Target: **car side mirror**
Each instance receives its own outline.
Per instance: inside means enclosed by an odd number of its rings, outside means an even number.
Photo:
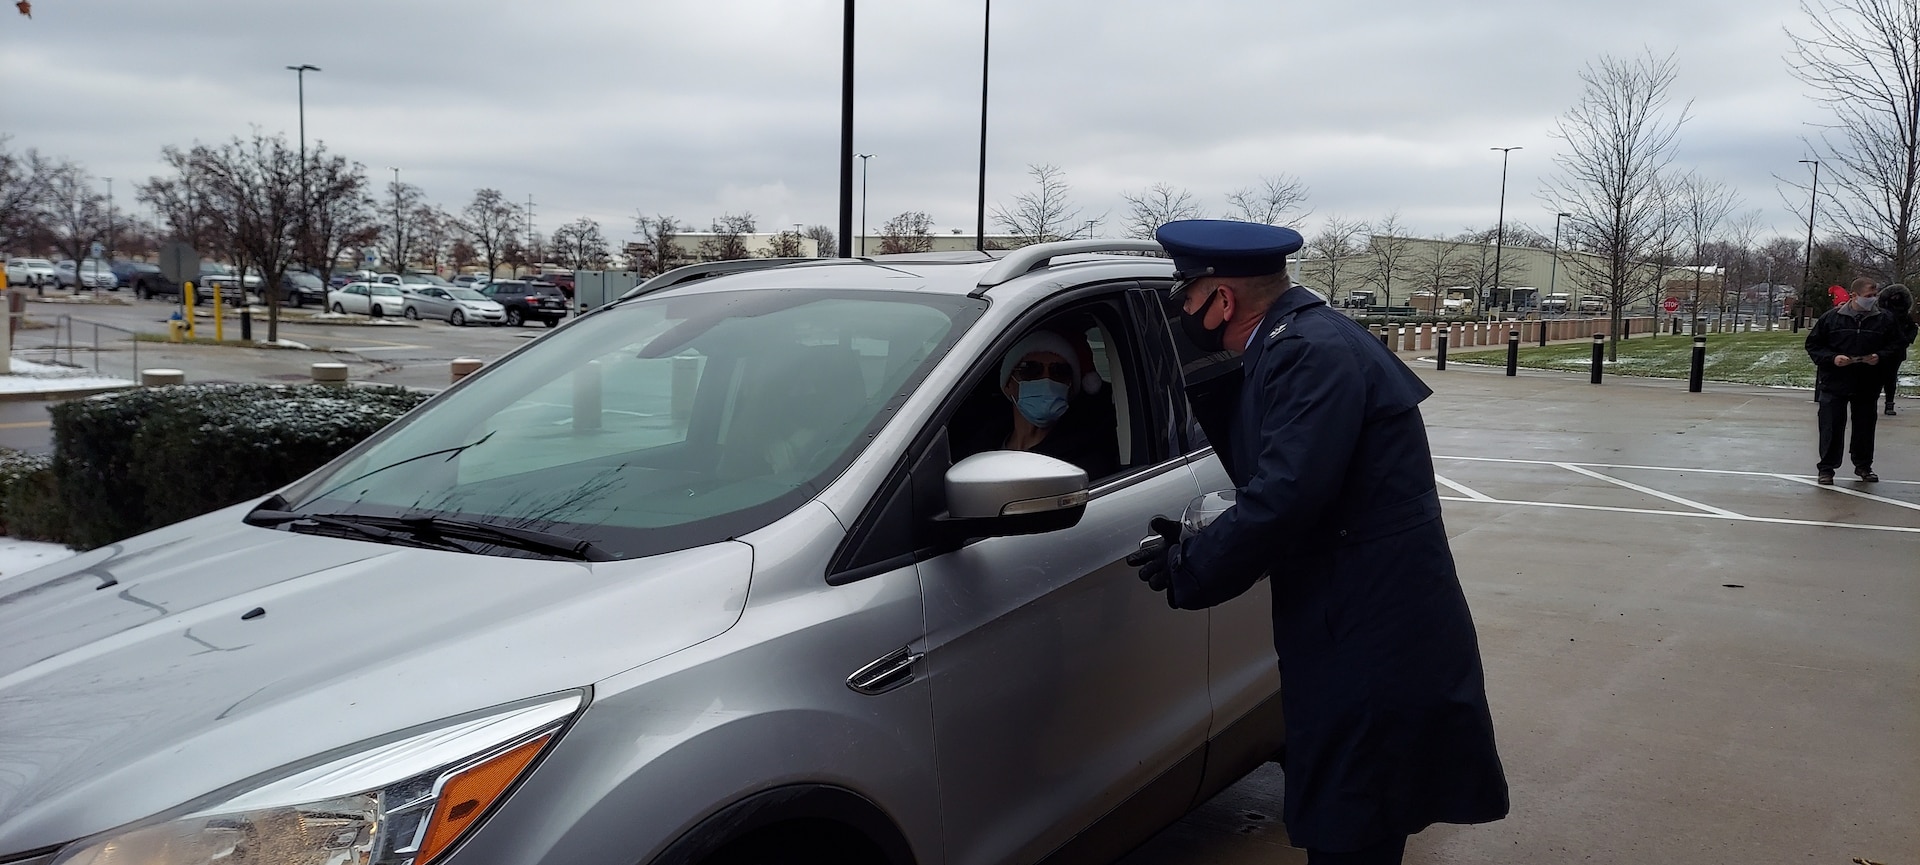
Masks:
[[[1089,497],[1086,471],[1062,460],[1023,451],[986,451],[960,460],[946,472],[944,480],[947,510],[934,519],[946,541],[956,546],[965,539],[1046,533],[1075,526],[1084,514]]]

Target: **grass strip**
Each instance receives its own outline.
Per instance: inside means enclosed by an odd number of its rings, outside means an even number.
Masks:
[[[1708,334],[1703,377],[1708,380],[1758,385],[1812,388],[1816,371],[1805,350],[1804,332]],[[1643,336],[1619,342],[1617,360],[1604,364],[1606,374],[1684,380],[1690,377],[1692,338],[1687,336]],[[1522,345],[1518,354],[1519,367],[1579,373],[1590,369],[1591,342],[1553,344],[1543,347]],[[1507,351],[1503,348],[1449,353],[1448,362],[1504,367]],[[1902,367],[1900,393],[1904,396],[1920,396],[1920,371],[1911,360]]]

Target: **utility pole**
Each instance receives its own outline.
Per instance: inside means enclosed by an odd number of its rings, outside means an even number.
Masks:
[[[852,256],[851,236],[852,228],[852,179],[854,95],[854,62],[855,0],[844,0],[841,141],[840,165],[839,228],[840,235],[839,258],[848,258]]]
[[[1810,273],[1814,228],[1817,210],[1817,189],[1819,166],[1819,160],[1802,159],[1798,162],[1813,165],[1812,184],[1810,188],[1809,221],[1801,291],[1795,305],[1795,313],[1792,330],[1797,334],[1803,325],[1807,298],[1812,289]]]
[[[976,234],[976,250],[984,253],[984,220],[987,150],[988,94],[989,76],[991,0],[984,0],[983,21],[982,86],[977,211]]]
[[[394,230],[395,234],[395,273],[399,273],[405,269],[405,255],[403,226],[401,216],[401,199],[400,170],[396,167],[391,167],[394,176],[393,185],[395,216]]]
[[[1504,234],[1504,197],[1506,185],[1508,159],[1510,151],[1524,148],[1517,146],[1511,147],[1493,147],[1489,149],[1503,152],[1499,206],[1496,234],[1496,250],[1495,269],[1493,275],[1493,290],[1498,296],[1502,279],[1502,253]],[[1512,306],[1510,293],[1501,303],[1502,310],[1508,310]]]
[[[306,139],[304,128],[304,71],[321,71],[319,67],[306,64],[285,67],[291,71],[296,71],[298,92],[299,144],[300,171],[302,198],[300,210],[300,251],[303,267],[311,269],[314,263],[306,258],[311,251],[310,224],[311,195],[305,149]]]

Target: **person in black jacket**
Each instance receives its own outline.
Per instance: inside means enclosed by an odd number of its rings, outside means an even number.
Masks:
[[[1215,441],[1236,487],[1236,504],[1191,538],[1179,539],[1178,524],[1158,518],[1152,528],[1163,536],[1132,558],[1145,582],[1178,609],[1198,610],[1225,602],[1270,576],[1284,720],[1284,820],[1292,842],[1307,849],[1310,865],[1400,863],[1408,837],[1435,822],[1478,823],[1502,819],[1510,800],[1495,741],[1474,624],[1449,550],[1428,442],[1418,404],[1432,393],[1378,338],[1287,277],[1284,257],[1302,246],[1300,234],[1285,228],[1233,221],[1187,220],[1162,225],[1156,236],[1174,260],[1182,329],[1202,351],[1241,353],[1244,373],[1236,402],[1227,407],[1227,442]]]
[[[1806,336],[1805,348],[1816,367],[1815,399],[1818,405],[1819,442],[1818,483],[1831,485],[1840,462],[1849,417],[1853,425],[1850,453],[1856,477],[1867,483],[1880,480],[1872,468],[1875,441],[1876,399],[1882,386],[1882,366],[1894,358],[1900,334],[1893,317],[1877,307],[1878,286],[1871,279],[1856,280],[1853,298],[1823,314]]]
[[[1884,415],[1896,416],[1895,402],[1900,366],[1908,356],[1909,348],[1920,334],[1920,323],[1916,323],[1912,313],[1913,298],[1907,286],[1897,283],[1883,288],[1878,297],[1878,303],[1882,310],[1893,317],[1897,333],[1897,337],[1894,355],[1885,364],[1883,385],[1885,402]]]

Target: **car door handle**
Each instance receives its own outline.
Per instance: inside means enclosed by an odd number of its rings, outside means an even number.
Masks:
[[[903,647],[864,666],[847,678],[846,683],[849,688],[861,694],[875,695],[887,692],[912,681],[912,665],[925,657],[922,653],[913,652],[910,647]]]

